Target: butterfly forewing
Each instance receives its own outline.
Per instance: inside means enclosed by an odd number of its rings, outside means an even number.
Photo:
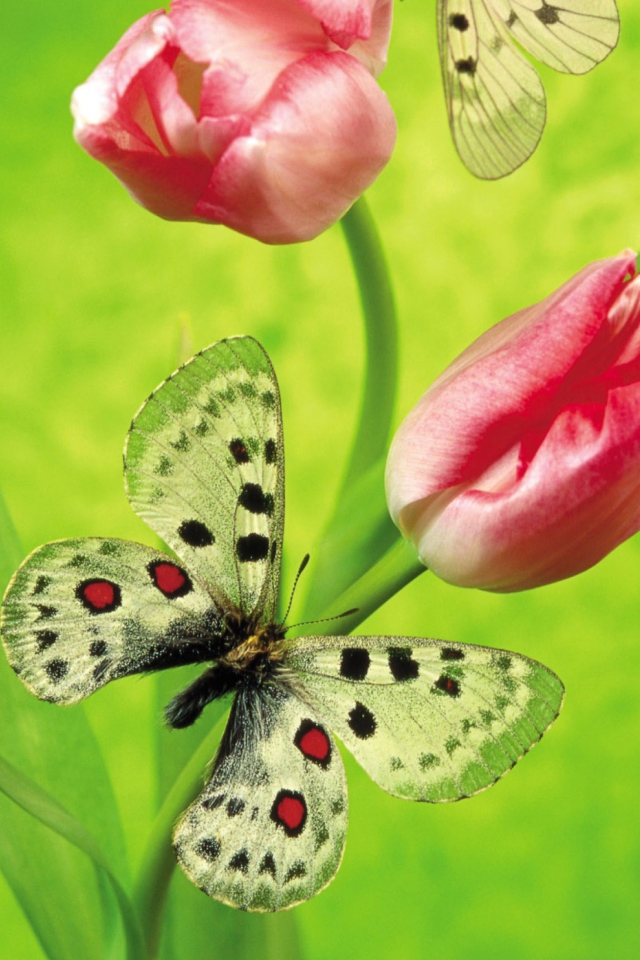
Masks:
[[[472,173],[484,179],[495,179],[512,171],[527,159],[535,148],[543,131],[546,114],[544,91],[537,73],[514,47],[502,23],[494,18],[484,3],[450,3],[440,0],[438,22],[440,51],[445,94],[452,135],[461,158]],[[461,12],[463,6],[469,13]]]
[[[322,717],[379,785],[394,795],[415,800],[440,801],[455,800],[483,790],[503,775],[531,748],[557,716],[563,700],[563,685],[551,671],[533,660],[500,650],[424,639],[397,637],[363,637],[341,638],[341,647],[336,649],[336,638],[312,637],[294,641],[286,657],[286,666],[296,674],[296,692]]]
[[[539,60],[563,72],[584,73],[604,59],[617,43],[619,28],[618,14],[614,0],[563,0],[562,5],[551,5],[541,0],[438,0],[438,36],[444,87],[452,136],[462,160],[471,172],[484,179],[496,179],[513,171],[527,159],[535,149],[542,133],[546,117],[545,95],[540,79],[514,40]]]
[[[194,357],[154,391],[133,420],[125,451],[125,485],[133,508],[206,584],[221,611],[239,613],[258,622],[274,618],[278,591],[284,517],[284,479],[281,418],[278,385],[268,356],[256,341],[246,336],[219,342]]]
[[[173,652],[176,662],[200,661],[222,625],[205,589],[168,556],[136,543],[112,539],[88,538],[53,542],[36,549],[23,563],[7,589],[2,612],[2,637],[9,662],[26,686],[41,699],[70,704],[87,696],[112,679],[171,664]]]
[[[492,0],[497,12],[509,26],[512,34],[523,48],[538,60],[559,71],[574,74],[581,74],[589,71],[608,56],[615,47],[619,36],[619,19],[615,0],[566,0],[552,5],[540,0]]]
[[[347,796],[344,768],[333,738],[311,709],[280,687],[266,686],[250,695],[242,689],[238,694],[210,781],[177,827],[174,840],[180,862],[191,879],[210,896],[245,910],[272,911],[288,908],[313,896],[329,883],[339,867],[344,846],[347,823]]]

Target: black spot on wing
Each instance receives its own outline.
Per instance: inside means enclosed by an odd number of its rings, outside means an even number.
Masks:
[[[396,681],[401,682],[417,679],[419,675],[419,665],[417,661],[412,658],[412,650],[408,648],[398,648],[392,647],[388,649],[389,663],[389,667],[393,677]]]
[[[96,640],[90,645],[89,652],[92,657],[101,657],[105,655],[107,651],[108,647],[107,643],[103,640]]]
[[[47,649],[57,641],[59,636],[56,632],[49,630],[42,630],[35,633],[38,653]]]
[[[250,455],[244,440],[240,438],[234,438],[229,443],[229,450],[237,464],[246,463],[250,462]]]
[[[285,875],[284,882],[286,884],[296,879],[303,878],[308,873],[305,864],[301,861],[295,861]]]
[[[355,707],[349,712],[348,719],[348,724],[356,736],[360,739],[366,739],[372,736],[375,732],[377,725],[375,718],[371,711],[360,702],[356,702]]]
[[[36,607],[39,612],[37,620],[43,620],[50,619],[56,616],[58,611],[55,607],[51,606],[38,604]]]
[[[178,529],[178,534],[185,543],[195,548],[200,548],[211,545],[215,542],[215,537],[203,522],[193,519],[183,522]]]
[[[226,809],[228,817],[233,817],[241,814],[245,807],[245,801],[240,798],[232,798],[228,801]]]
[[[215,838],[203,838],[195,845],[195,851],[197,855],[208,862],[214,862],[219,857],[221,846],[220,842]]]
[[[534,11],[535,15],[540,21],[542,23],[546,25],[552,25],[558,23],[560,19],[558,10],[555,6],[549,5],[543,2],[543,4],[539,9]]]
[[[272,493],[265,493],[260,485],[255,483],[244,483],[238,501],[239,505],[248,511],[254,514],[263,514],[272,515],[274,507],[274,499]]]
[[[239,537],[236,543],[236,553],[240,562],[256,562],[264,559],[268,556],[269,550],[269,542],[268,537],[256,533],[252,533],[247,535]]]
[[[366,649],[358,648],[344,648],[341,653],[340,674],[346,679],[356,681],[361,681],[366,678],[370,665],[370,657],[369,653]]]
[[[45,591],[47,587],[52,583],[51,578],[45,575],[40,575],[37,579],[32,592],[33,596],[40,594]]]
[[[48,662],[45,667],[46,672],[52,682],[57,683],[61,681],[67,675],[69,668],[68,662],[59,658],[57,658]]]
[[[247,875],[250,859],[248,850],[244,849],[234,854],[229,862],[228,867],[229,870],[234,870]]]
[[[276,876],[276,867],[274,858],[271,852],[267,852],[262,859],[259,866],[259,874],[269,873],[274,880]]]
[[[457,698],[460,694],[460,683],[454,678],[441,675],[434,684],[435,689],[453,698]]]
[[[264,450],[265,460],[267,464],[272,464],[276,462],[277,456],[277,448],[276,443],[274,439],[270,438],[265,442],[265,446]]]
[[[467,16],[461,13],[452,13],[449,17],[449,22],[450,26],[459,31],[462,32],[466,31],[469,27],[469,22]]]
[[[474,75],[476,71],[476,62],[473,57],[469,56],[468,58],[461,59],[455,62],[455,68],[459,75]]]
[[[440,659],[447,661],[457,660],[461,660],[465,658],[465,653],[461,650],[456,648],[450,647],[446,647],[441,649],[440,654]]]
[[[223,793],[212,796],[214,797],[208,797],[202,800],[201,806],[207,810],[211,810],[216,809],[221,806],[224,801],[226,797],[226,794]]]

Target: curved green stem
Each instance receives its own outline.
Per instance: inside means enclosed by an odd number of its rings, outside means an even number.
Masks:
[[[354,609],[354,613],[314,627],[314,633],[325,635],[347,634],[351,632],[394,595],[427,569],[419,560],[413,546],[399,536],[393,546],[368,570],[335,599],[331,603],[322,613],[323,618],[337,617],[344,611]]]
[[[365,368],[361,407],[353,444],[333,513],[317,549],[313,553],[313,589],[309,591],[304,618],[314,616],[379,558],[395,539],[396,531],[386,511],[383,485],[384,465],[389,443],[397,387],[398,347],[396,311],[390,275],[379,235],[365,199],[361,197],[342,219],[341,223],[358,283],[365,330]],[[354,516],[358,526],[354,529]]]
[[[170,790],[153,824],[135,885],[133,899],[146,943],[149,960],[154,960],[158,953],[164,913],[169,886],[176,862],[171,840],[176,821],[193,800],[202,788],[206,769],[215,753],[226,724],[226,714],[214,727],[195,751]]]
[[[384,251],[373,217],[363,195],[342,218],[341,224],[353,265],[358,284],[365,327],[365,343],[366,357],[365,378],[358,426],[343,482],[343,489],[369,469],[387,450],[395,403],[398,374],[398,353],[397,320],[392,285]]]

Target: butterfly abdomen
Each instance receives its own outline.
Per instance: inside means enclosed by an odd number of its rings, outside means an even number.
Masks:
[[[165,719],[172,728],[182,728],[192,725],[200,715],[207,704],[240,687],[258,687],[272,676],[274,665],[279,663],[283,655],[281,642],[284,632],[281,627],[271,624],[258,630],[228,649],[214,665],[183,691],[171,700],[165,710]]]

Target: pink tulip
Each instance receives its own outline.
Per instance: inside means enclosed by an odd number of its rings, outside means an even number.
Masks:
[[[440,376],[401,425],[392,443],[387,466],[387,493],[390,513],[405,536],[415,544],[421,560],[441,578],[454,584],[498,591],[527,589],[572,576],[592,566],[640,528],[640,276],[635,276],[635,254],[630,251],[589,265],[547,299],[502,321],[479,338]]]
[[[396,128],[390,105],[374,78],[384,64],[391,24],[391,0],[361,0],[342,3],[315,0],[174,0],[169,14],[157,10],[136,22],[73,97],[74,135],[90,155],[107,165],[139,203],[165,219],[220,223],[271,244],[312,239],[340,217],[377,176],[392,154]]]

